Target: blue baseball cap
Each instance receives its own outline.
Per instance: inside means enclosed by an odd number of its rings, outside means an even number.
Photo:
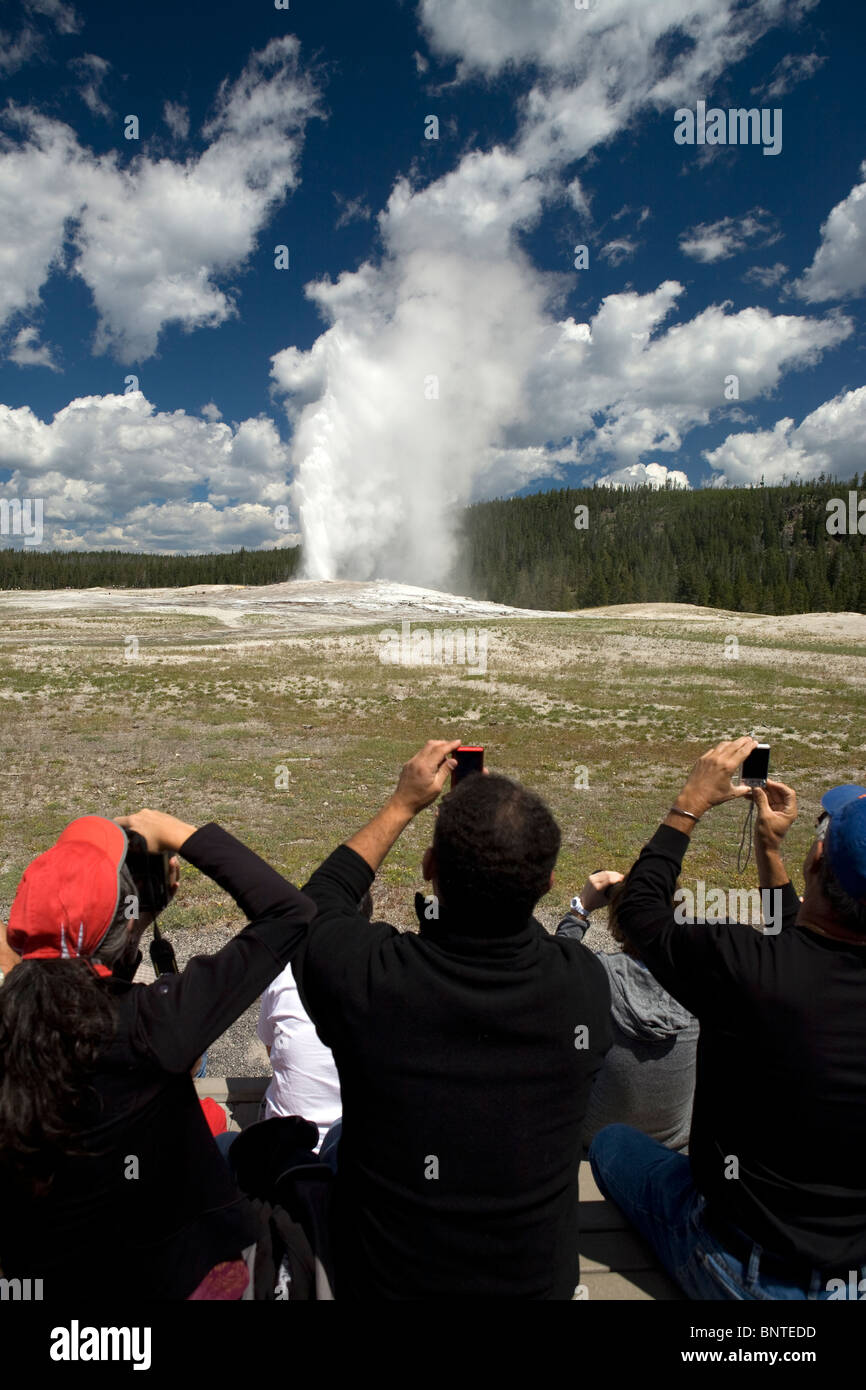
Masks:
[[[852,784],[847,784],[831,789],[822,799],[821,806],[831,817],[824,843],[824,850],[835,878],[846,893],[857,902],[866,901],[866,787]]]

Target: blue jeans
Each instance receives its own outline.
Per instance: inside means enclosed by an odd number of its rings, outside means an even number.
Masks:
[[[322,1141],[319,1152],[319,1159],[329,1167],[335,1175],[337,1171],[337,1151],[342,1129],[342,1117],[330,1127]]]
[[[240,1131],[231,1131],[227,1130],[214,1136],[215,1142],[218,1149],[229,1168],[230,1172],[234,1175],[229,1158],[229,1151],[232,1145],[239,1135]]]
[[[595,1181],[603,1194],[613,1200],[637,1231],[652,1247],[663,1266],[691,1300],[828,1300],[827,1277],[816,1268],[803,1284],[780,1282],[777,1273],[761,1275],[762,1247],[754,1241],[746,1264],[723,1247],[703,1225],[702,1216],[706,1201],[693,1184],[689,1158],[671,1150],[630,1126],[615,1123],[599,1131],[589,1148],[589,1160]],[[866,1277],[866,1266],[856,1274]]]

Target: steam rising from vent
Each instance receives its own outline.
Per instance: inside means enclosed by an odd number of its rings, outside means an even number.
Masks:
[[[540,196],[506,154],[496,154],[464,160],[449,200],[447,179],[418,194],[399,182],[380,221],[387,248],[382,263],[307,287],[329,326],[307,353],[291,347],[275,356],[273,374],[293,424],[294,503],[301,521],[307,578],[369,580],[378,576],[431,587],[446,583],[456,555],[455,527],[460,508],[482,492],[507,430],[525,417],[524,383],[545,326],[546,278],[533,268],[511,237],[514,217],[537,211]],[[487,221],[479,210],[482,185],[489,186]],[[517,193],[507,212],[509,190]]]
[[[648,457],[677,454],[686,430],[706,426],[723,405],[722,384],[730,374],[746,377],[754,397],[775,389],[784,370],[806,363],[853,332],[851,320],[838,316],[816,319],[713,304],[663,332],[685,288],[669,278],[642,294],[630,288],[605,295],[588,323],[555,317],[586,261],[564,255],[557,274],[535,270],[520,239],[537,226],[545,204],[570,202],[580,225],[588,224],[588,199],[572,167],[651,108],[656,110],[705,89],[788,12],[810,7],[804,0],[669,0],[661,6],[630,0],[578,10],[560,1],[420,0],[419,13],[434,52],[458,60],[458,79],[476,71],[492,77],[527,61],[537,64],[540,75],[520,102],[513,146],[466,152],[449,172],[422,187],[424,160],[420,154],[411,179],[399,178],[379,219],[380,255],[357,270],[305,286],[327,328],[307,352],[291,346],[273,357],[273,378],[292,425],[293,502],[302,528],[307,577],[315,579],[388,579],[450,588],[459,508],[478,497],[510,495],[532,480],[562,478],[561,465],[599,466],[608,481],[628,484]],[[615,246],[631,255],[642,216],[634,226],[623,222]]]

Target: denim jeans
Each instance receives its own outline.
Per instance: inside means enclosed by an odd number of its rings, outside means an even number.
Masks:
[[[215,1142],[218,1149],[229,1168],[230,1171],[234,1176],[229,1157],[229,1152],[232,1145],[239,1135],[240,1131],[232,1131],[226,1130],[214,1136]]]
[[[761,1274],[762,1247],[754,1241],[746,1264],[723,1247],[704,1225],[701,1217],[707,1202],[693,1185],[689,1158],[667,1148],[629,1125],[612,1124],[599,1131],[589,1148],[589,1162],[600,1192],[614,1201],[638,1232],[653,1248],[662,1265],[691,1300],[828,1300],[827,1277],[816,1268],[802,1284],[781,1282],[777,1272]],[[855,1272],[858,1278],[866,1275],[865,1267]]]
[[[321,1143],[319,1154],[321,1161],[331,1168],[332,1172],[336,1175],[338,1146],[341,1135],[342,1125],[342,1116],[330,1127]]]

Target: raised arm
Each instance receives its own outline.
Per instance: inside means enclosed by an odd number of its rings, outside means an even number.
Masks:
[[[199,829],[165,813],[149,810],[143,810],[132,815],[117,818],[119,824],[143,835],[151,852],[167,851],[173,854],[179,853],[231,895],[246,918],[251,920],[295,902],[299,890],[258,855],[213,822]]]
[[[742,737],[736,740],[725,741],[713,747],[696,762],[682,790],[675,800],[663,823],[681,831],[689,837],[702,816],[714,806],[735,798],[750,796],[752,788],[743,785],[733,786],[732,775],[758,743],[750,737]]]
[[[732,775],[756,744],[751,737],[720,743],[699,759],[661,826],[640,853],[617,905],[617,920],[625,936],[637,946],[644,961],[665,989],[697,1015],[720,1002],[721,981],[730,974],[719,948],[720,937],[728,928],[711,924],[693,925],[680,921],[672,899],[690,837],[699,820],[714,806],[731,799],[750,796],[750,787],[732,785]]]
[[[448,775],[457,764],[451,755],[461,744],[458,739],[449,741],[431,740],[411,759],[403,766],[396,789],[383,808],[359,831],[346,844],[356,852],[375,873],[399,836],[419,811],[434,802],[441,792]]]
[[[756,861],[762,898],[765,931],[772,935],[795,924],[800,905],[800,900],[790,880],[781,855],[781,843],[798,814],[796,793],[783,783],[768,780],[765,788],[755,787],[751,793],[757,811],[754,836]]]
[[[303,890],[317,905],[318,913],[311,931],[292,965],[304,1007],[315,1022],[320,1039],[333,1047],[341,1029],[344,996],[354,998],[368,987],[370,955],[399,932],[384,923],[370,923],[358,907],[389,850],[417,813],[436,799],[456,761],[449,756],[461,741],[430,741],[402,769],[396,790],[378,813],[346,842],[336,848],[311,876]]]
[[[178,852],[231,893],[250,921],[228,944],[215,954],[195,956],[179,975],[164,975],[137,997],[139,1040],[167,1071],[182,1072],[253,1003],[298,950],[317,910],[314,903],[228,832],[213,823],[197,829],[164,814],[150,811],[121,819],[120,823],[145,835],[150,852]]]
[[[399,836],[420,810],[432,803],[441,792],[448,774],[457,763],[450,755],[460,744],[460,740],[431,741],[402,768],[397,787],[383,807],[366,825],[332,853],[312,875],[302,890],[317,903],[320,919],[336,916],[356,918],[360,916],[358,906],[369,887],[376,872]]]

